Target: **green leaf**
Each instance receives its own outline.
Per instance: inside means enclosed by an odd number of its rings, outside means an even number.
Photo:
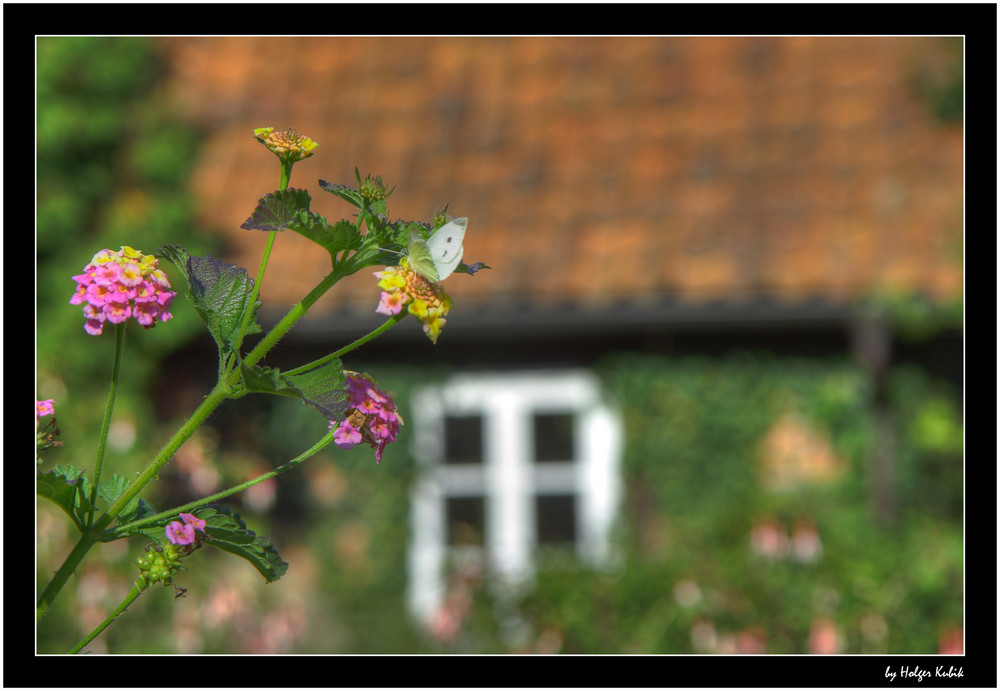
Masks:
[[[347,408],[347,387],[340,360],[336,359],[304,374],[286,375],[276,368],[260,366],[247,367],[241,363],[240,370],[244,385],[248,391],[280,395],[298,398],[318,411],[328,420],[337,420],[343,418]]]
[[[109,508],[113,504],[129,485],[129,480],[119,475],[115,474],[108,480],[102,482],[98,489],[98,497],[102,499]],[[139,498],[135,496],[124,508],[122,513],[126,514],[130,514],[135,512],[138,506]]]
[[[251,308],[255,314],[262,304],[258,299],[250,306],[254,282],[243,268],[206,256],[191,256],[181,247],[173,245],[164,245],[157,250],[156,254],[165,256],[183,272],[189,286],[189,298],[208,328],[219,349],[221,360],[240,346],[235,340],[238,336],[246,311]],[[262,330],[254,315],[247,330],[247,334],[258,333]]]
[[[269,582],[278,580],[287,570],[288,564],[282,560],[271,542],[265,537],[256,535],[253,531],[248,529],[238,514],[234,514],[229,508],[218,506],[207,506],[194,509],[190,512],[206,522],[205,531],[206,537],[202,544],[218,548],[244,558],[252,564]],[[132,535],[144,537],[161,545],[166,544],[165,525],[179,518],[172,516],[130,531]]]
[[[332,226],[321,216],[308,212],[299,212],[298,216],[289,224],[289,228],[319,245],[331,254],[331,258],[335,259],[337,254],[346,250],[359,250],[362,246],[362,237],[356,227],[346,220],[341,220]]]
[[[206,521],[205,533],[212,539],[207,543],[246,559],[261,573],[268,582],[277,581],[287,570],[288,564],[282,560],[271,542],[265,537],[256,535],[253,531],[248,529],[238,514],[234,514],[228,507],[201,507],[191,512],[199,518]]]
[[[305,189],[289,188],[265,196],[260,200],[256,209],[247,221],[242,224],[240,228],[270,231],[284,231],[297,216],[299,211],[308,211],[311,200],[309,193]]]
[[[124,525],[131,522],[137,521],[147,516],[157,513],[144,499],[139,498],[135,501],[130,503],[119,515],[117,521],[117,525]]]
[[[129,481],[123,477],[116,474],[112,478],[101,483],[98,489],[98,496],[110,506],[121,494],[126,489]]]
[[[255,212],[241,227],[248,229],[257,229],[271,231],[293,230],[319,245],[329,252],[334,263],[338,254],[347,250],[358,250],[362,244],[362,238],[357,228],[347,220],[342,220],[331,226],[325,217],[309,210],[311,198],[306,190],[290,188],[267,195],[261,199]]]
[[[348,408],[347,400],[348,396],[346,381],[341,362],[338,358],[322,366],[301,374],[288,376],[287,379],[301,392],[303,401],[315,408],[328,420],[338,420],[343,418]]]
[[[299,390],[287,380],[281,371],[277,368],[256,365],[250,368],[241,363],[240,372],[245,388],[249,391],[259,393],[266,393],[301,398]]]
[[[52,470],[37,473],[36,492],[39,496],[46,497],[58,505],[76,522],[83,522],[87,514],[94,510],[89,501],[90,491],[90,483],[83,471],[70,466],[65,467],[57,466]]]
[[[321,179],[320,178],[319,183],[321,188],[348,202],[359,209],[363,207],[363,200],[360,189],[337,183],[331,183]]]
[[[369,225],[368,232],[363,238],[362,246],[348,260],[350,264],[348,271],[353,273],[366,267],[377,265],[388,266],[398,264],[400,256],[405,256],[409,234],[411,228],[419,228],[426,234],[427,226],[418,222],[399,220],[390,223],[379,217],[375,217]]]
[[[320,178],[319,183],[321,188],[348,202],[360,210],[359,216],[370,229],[379,226],[379,217],[384,217],[388,211],[387,203],[384,198],[366,202],[365,198],[360,189],[362,182],[357,167],[354,172],[358,180],[358,188],[336,183],[330,183]],[[391,194],[391,189],[386,195]]]

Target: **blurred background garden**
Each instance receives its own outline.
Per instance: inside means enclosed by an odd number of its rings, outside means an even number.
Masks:
[[[439,210],[470,218],[464,260],[491,266],[473,276],[454,274],[444,285],[456,304],[436,346],[409,320],[344,359],[393,394],[407,425],[377,466],[370,448],[327,449],[291,472],[225,501],[290,564],[286,575],[269,585],[249,563],[209,547],[192,554],[178,580],[187,597],[155,585],[87,649],[96,653],[627,653],[931,654],[964,652],[963,41],[959,38],[166,38],[38,37],[37,46],[36,400],[53,399],[63,446],[48,451],[41,466],[91,469],[110,376],[114,338],[85,334],[72,279],[99,249],[129,245],[149,254],[165,242],[241,265],[255,276],[266,234],[239,229],[262,196],[278,188],[278,162],[250,136],[255,126],[293,127],[320,144],[315,156],[296,165],[290,185],[310,190],[314,210],[335,221],[353,210],[319,188],[318,179],[354,185],[354,172],[381,176],[391,189],[390,217],[427,221]],[[105,468],[132,478],[215,384],[215,347],[188,301],[178,295],[171,320],[148,331],[131,324]],[[146,499],[158,512],[250,479],[300,454],[328,430],[322,416],[288,398],[256,396],[226,403],[160,473]],[[131,589],[143,540],[98,545],[37,628],[37,653],[64,653],[102,621]],[[379,325],[376,280],[364,271],[332,289],[265,363],[285,369],[330,353]],[[297,235],[280,233],[261,292],[265,330],[329,272],[328,256]],[[75,543],[73,525],[55,504],[36,500],[36,580],[39,593]],[[172,264],[160,261],[178,292],[185,283]]]

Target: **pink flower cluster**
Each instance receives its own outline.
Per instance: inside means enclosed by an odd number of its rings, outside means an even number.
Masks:
[[[403,420],[390,396],[379,389],[368,375],[345,371],[348,388],[348,401],[350,406],[346,419],[339,421],[330,421],[330,429],[336,428],[334,435],[334,443],[341,448],[349,448],[364,442],[370,445],[375,451],[376,461],[380,462],[385,445],[395,440]]]
[[[48,399],[43,401],[36,401],[36,418],[43,417],[49,415],[54,415],[54,399]]]
[[[84,273],[73,277],[78,285],[70,304],[83,305],[83,313],[87,320],[85,327],[86,332],[92,335],[101,335],[105,320],[117,325],[124,322],[132,316],[145,328],[154,327],[156,321],[166,321],[172,317],[168,309],[176,293],[170,290],[171,286],[165,272],[156,268],[157,260],[154,255],[146,255],[128,246],[124,246],[117,253],[107,249],[99,251],[84,269]]]
[[[180,513],[179,516],[184,521],[183,525],[180,521],[173,521],[166,526],[165,530],[167,539],[173,544],[186,545],[194,543],[197,539],[196,530],[204,533],[206,522],[189,513]]]

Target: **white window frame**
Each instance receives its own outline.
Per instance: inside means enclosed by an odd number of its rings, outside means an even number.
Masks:
[[[622,428],[617,408],[604,397],[597,376],[586,370],[467,374],[456,376],[442,385],[415,390],[413,401],[413,451],[417,464],[417,477],[411,490],[411,536],[408,554],[408,604],[414,617],[425,623],[443,602],[447,582],[444,567],[448,557],[486,559],[490,575],[513,587],[530,583],[535,572],[530,558],[535,548],[535,496],[546,494],[573,494],[576,508],[576,554],[581,561],[598,568],[614,567],[618,560],[610,538],[621,500],[621,466]],[[533,464],[532,416],[541,413],[574,413],[575,462]],[[448,547],[445,502],[449,497],[484,497],[484,548]],[[483,424],[483,464],[444,464],[444,419],[456,415],[482,415]]]

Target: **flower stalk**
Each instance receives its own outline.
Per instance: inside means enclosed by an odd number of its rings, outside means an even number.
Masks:
[[[75,654],[79,652],[110,625],[115,620],[122,614],[125,610],[142,592],[137,585],[133,585],[133,587],[119,606],[97,627],[74,647],[70,650],[70,654]]]
[[[154,256],[123,245],[119,251],[100,250],[74,279],[77,285],[69,304],[82,306],[87,334],[99,336],[107,322],[115,325],[115,353],[110,386],[100,431],[89,497],[82,496],[86,475],[73,467],[38,473],[38,492],[63,506],[80,531],[79,539],[38,598],[35,620],[41,621],[94,544],[143,533],[155,542],[136,562],[141,574],[120,605],[70,652],[79,652],[114,621],[152,583],[172,584],[172,576],[183,567],[179,561],[206,542],[249,559],[269,582],[280,577],[287,568],[269,541],[251,531],[227,509],[203,508],[290,470],[332,443],[344,449],[364,442],[373,448],[378,463],[387,444],[394,441],[403,423],[394,401],[366,374],[324,368],[388,330],[409,314],[415,315],[432,341],[436,341],[452,303],[436,281],[429,282],[410,270],[406,259],[378,274],[383,292],[378,311],[389,318],[370,333],[318,360],[287,371],[257,366],[308,310],[341,279],[375,263],[387,241],[398,245],[398,225],[386,222],[385,198],[390,194],[380,177],[360,181],[358,190],[341,185],[323,187],[358,207],[356,230],[343,220],[334,226],[308,209],[309,195],[303,190],[264,197],[258,222],[244,227],[269,231],[253,287],[245,269],[207,257],[192,257],[181,247],[166,244],[160,251],[186,273],[192,301],[218,345],[220,354],[218,379],[211,391],[130,482],[101,482],[111,421],[119,389],[127,321],[133,318],[147,330],[172,318],[169,308],[176,294]],[[296,395],[328,416],[342,413],[343,419],[329,420],[325,434],[306,451],[270,471],[222,491],[151,516],[129,507],[189,438],[227,398],[238,398],[250,392]],[[247,334],[261,332],[253,316],[277,233],[275,228],[299,231],[331,253],[333,269],[241,359],[242,342]],[[314,155],[317,143],[293,130],[255,129],[252,136],[280,160],[279,192],[287,191],[293,164]],[[36,454],[57,445],[53,400],[36,401]],[[242,538],[253,537],[253,552],[241,552]],[[111,503],[99,516],[95,506],[102,496]],[[112,528],[114,522],[139,516],[143,516]],[[275,199],[286,208],[268,206]],[[44,426],[38,420],[52,414]]]
[[[101,472],[112,415],[117,394],[127,323],[115,324],[115,351],[111,382],[104,417],[98,442],[98,446],[90,499],[90,506],[95,508],[98,487],[100,483]],[[93,526],[93,510],[88,514],[87,527]]]

